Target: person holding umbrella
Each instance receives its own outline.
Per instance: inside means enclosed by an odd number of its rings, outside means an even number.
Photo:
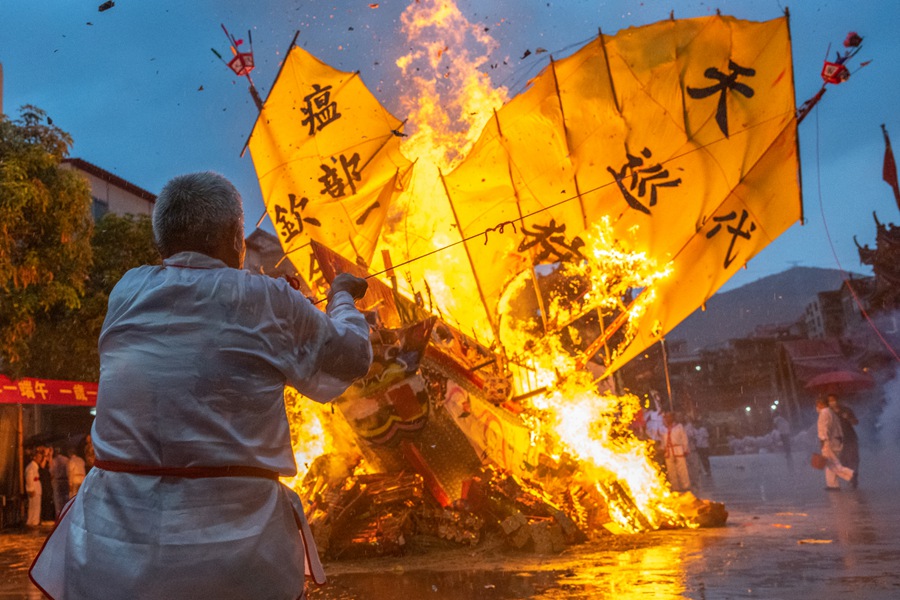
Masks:
[[[818,412],[817,431],[821,446],[821,453],[825,461],[826,491],[840,491],[838,477],[850,482],[854,474],[853,470],[841,464],[839,457],[842,447],[842,430],[837,416],[829,407],[826,398],[819,397],[816,402],[816,408]]]
[[[840,403],[836,394],[828,394],[827,399],[829,407],[836,415],[841,426],[842,436],[842,447],[839,456],[841,464],[853,470],[854,474],[850,482],[851,488],[856,489],[858,485],[858,471],[860,459],[858,436],[854,428],[859,422],[852,409]]]

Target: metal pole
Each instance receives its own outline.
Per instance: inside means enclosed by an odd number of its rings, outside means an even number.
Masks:
[[[17,460],[18,466],[17,473],[19,497],[22,498],[25,492],[24,487],[24,423],[23,413],[24,409],[22,403],[18,404],[17,419]],[[19,504],[19,524],[25,520],[25,502]]]
[[[660,341],[664,366],[666,386],[669,402],[669,407],[670,411],[674,412],[673,398],[670,377],[666,345],[664,337]]]

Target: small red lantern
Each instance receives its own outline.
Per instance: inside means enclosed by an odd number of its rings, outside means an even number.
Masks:
[[[228,64],[228,66],[237,76],[246,76],[254,69],[254,62],[252,53],[237,53],[234,57]]]
[[[850,78],[850,72],[844,64],[836,63],[825,61],[822,69],[821,76],[826,83],[835,84],[839,84]]]

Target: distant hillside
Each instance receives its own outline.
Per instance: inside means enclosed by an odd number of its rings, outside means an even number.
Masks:
[[[697,310],[666,336],[673,340],[685,340],[690,350],[694,350],[724,342],[732,338],[744,337],[753,332],[757,326],[793,322],[801,317],[807,305],[814,300],[818,292],[836,290],[840,288],[843,278],[840,270],[808,267],[795,267],[781,273],[763,278],[730,291],[715,295],[707,302],[706,311]]]

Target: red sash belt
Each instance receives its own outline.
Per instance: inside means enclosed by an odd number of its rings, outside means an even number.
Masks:
[[[116,461],[96,460],[94,466],[103,470],[110,471],[152,476],[169,476],[193,479],[204,478],[237,477],[255,477],[279,481],[279,474],[275,471],[259,467],[243,466],[195,467],[164,467],[141,465]]]
[[[160,467],[134,464],[115,461],[95,460],[94,467],[102,470],[152,476],[170,476],[194,479],[201,478],[240,477],[255,477],[279,481],[279,474],[275,471],[259,467],[241,466],[197,467]],[[326,584],[326,576],[318,555],[313,534],[303,513],[294,508],[293,513],[299,528],[299,533],[303,541],[306,561],[307,572],[317,584],[322,585]],[[305,598],[304,592],[298,600]]]

